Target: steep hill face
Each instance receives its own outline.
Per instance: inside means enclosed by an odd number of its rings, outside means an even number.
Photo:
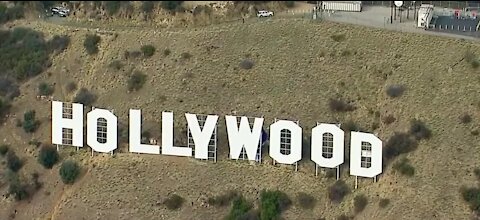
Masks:
[[[46,72],[22,84],[21,95],[12,104],[11,115],[0,129],[4,143],[8,143],[26,163],[19,173],[26,177],[36,170],[44,186],[27,201],[14,202],[12,196],[1,201],[0,218],[33,219],[93,219],[219,219],[227,214],[228,208],[205,207],[206,199],[235,188],[251,201],[257,201],[261,189],[278,189],[287,193],[293,201],[297,192],[306,192],[318,200],[313,210],[304,211],[295,203],[281,215],[286,219],[333,219],[342,214],[353,214],[353,197],[365,193],[369,202],[365,210],[357,215],[357,219],[466,219],[472,214],[459,191],[461,186],[476,186],[473,171],[479,158],[478,131],[480,114],[479,71],[463,59],[467,51],[480,51],[478,44],[460,40],[385,31],[325,22],[319,23],[293,19],[272,19],[223,24],[193,29],[177,29],[119,28],[113,32],[96,31],[37,22],[19,23],[49,35],[67,34],[71,41],[67,50],[53,57],[52,65]],[[154,138],[160,139],[161,111],[173,111],[175,115],[175,135],[184,142],[184,113],[259,116],[264,116],[268,126],[276,118],[299,121],[307,139],[311,129],[318,122],[347,124],[353,122],[366,131],[376,133],[385,143],[396,132],[407,132],[413,119],[422,120],[431,131],[431,138],[419,141],[416,150],[405,155],[416,170],[412,177],[403,176],[392,168],[392,164],[401,158],[392,159],[376,183],[369,179],[359,179],[359,189],[353,189],[355,178],[348,175],[348,165],[343,167],[341,178],[352,190],[339,205],[329,201],[327,188],[336,182],[323,174],[315,176],[313,163],[306,156],[296,173],[291,166],[274,166],[266,153],[263,164],[252,165],[227,159],[228,147],[223,118],[219,122],[219,159],[217,163],[200,161],[190,158],[129,154],[123,145],[115,157],[95,154],[92,158],[88,146],[76,153],[73,147],[60,149],[62,160],[73,159],[82,164],[83,172],[74,185],[63,185],[58,174],[59,164],[49,171],[36,162],[37,149],[27,143],[33,139],[50,144],[50,125],[51,103],[47,100],[37,100],[36,88],[41,81],[51,83],[55,88],[52,99],[71,102],[79,88],[86,88],[98,97],[93,106],[112,109],[124,125],[128,123],[128,109],[133,108],[141,109],[146,128]],[[14,124],[24,111],[35,109],[41,123],[38,132],[27,134]],[[170,211],[161,204],[172,192],[182,196],[186,200],[180,211]],[[139,91],[127,92],[129,78],[136,70],[146,74],[146,82]],[[97,55],[87,55],[84,46],[86,34],[96,34],[101,38]],[[328,104],[330,99],[349,100],[356,110],[348,112],[333,112]],[[157,50],[152,57],[131,57],[146,44],[152,44]],[[401,97],[388,97],[386,90],[391,85],[401,85],[406,89]],[[459,118],[465,114],[471,115],[471,123],[462,124]],[[386,209],[377,205],[382,198],[391,199]],[[66,87],[72,81],[77,84],[77,90],[70,93]],[[390,115],[397,119],[388,124],[383,119]],[[253,63],[252,69],[245,68],[245,59]],[[1,191],[6,194],[8,188],[5,184]]]

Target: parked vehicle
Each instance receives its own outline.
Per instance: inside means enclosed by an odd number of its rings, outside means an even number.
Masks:
[[[51,14],[52,16],[57,15],[61,17],[67,17],[69,15],[70,11],[70,10],[66,8],[59,6],[61,7],[55,7],[51,8]]]
[[[274,15],[275,14],[271,11],[268,11],[262,10],[257,12],[257,17],[270,17]]]

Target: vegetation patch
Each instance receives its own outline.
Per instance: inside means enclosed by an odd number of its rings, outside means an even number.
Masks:
[[[238,192],[236,191],[230,190],[232,191],[229,191],[224,194],[214,197],[208,198],[207,202],[208,202],[209,205],[217,206],[221,206],[220,207],[229,205],[232,201],[233,200],[239,196],[240,196]]]
[[[48,145],[49,146],[45,146],[41,147],[40,152],[39,150],[38,162],[45,167],[45,168],[50,169],[57,163],[59,159],[59,155],[55,147]]]
[[[85,39],[84,42],[84,46],[86,50],[87,54],[92,55],[97,54],[99,50],[98,48],[98,44],[99,44],[101,40],[100,36],[93,34],[88,34]]]
[[[96,100],[97,99],[96,95],[92,93],[85,88],[81,88],[78,92],[73,101],[76,103],[79,103],[87,106],[91,106]]]
[[[366,207],[368,203],[368,198],[364,195],[363,194],[355,196],[354,201],[354,209],[355,213],[359,213],[363,211]]]
[[[14,172],[17,172],[23,165],[22,161],[20,159],[13,150],[11,150],[7,152],[6,156],[7,161],[7,165],[8,169],[9,169]]]
[[[395,133],[393,136],[388,139],[385,145],[385,155],[387,159],[391,159],[396,157],[402,154],[408,153],[416,149],[418,145],[418,144],[415,140],[411,138],[409,134],[403,133]]]
[[[276,219],[280,216],[282,211],[286,210],[291,204],[292,203],[291,201],[286,194],[282,192],[277,190],[275,191],[265,191],[265,190],[261,192],[260,197],[260,219],[270,220],[272,219]]]
[[[297,194],[297,201],[300,207],[304,209],[313,209],[315,205],[316,201],[316,200],[313,196],[303,192],[301,192]]]
[[[73,184],[77,178],[80,173],[81,169],[80,167],[75,161],[71,160],[68,160],[63,162],[59,171],[60,176],[64,184]]]
[[[229,212],[229,213],[225,219],[228,220],[250,219],[252,219],[247,217],[250,215],[250,210],[252,209],[253,205],[252,203],[248,201],[242,196],[238,196],[236,197],[235,197],[232,203],[232,206]],[[254,219],[258,219],[258,216],[253,216],[256,218],[252,218]]]
[[[145,45],[141,47],[141,50],[143,54],[145,57],[149,57],[153,56],[156,50],[156,48],[154,46],[150,45]]]
[[[387,89],[386,91],[387,95],[393,98],[399,97],[402,96],[406,89],[405,86],[401,85],[390,85]]]
[[[135,72],[131,75],[129,80],[128,81],[128,91],[132,92],[133,91],[137,91],[141,89],[145,83],[146,81],[147,76],[141,72],[139,71],[133,71]]]
[[[338,180],[332,185],[328,188],[328,196],[331,201],[338,204],[342,202],[344,197],[351,192],[348,186],[344,181],[340,180]]]
[[[9,145],[3,144],[1,145],[0,146],[0,154],[1,156],[5,156],[9,150]]]
[[[393,165],[393,169],[402,174],[402,175],[409,176],[413,176],[415,173],[415,168],[410,164],[408,159],[406,158],[402,158],[402,159]]]
[[[52,95],[54,91],[54,87],[51,85],[44,82],[41,82],[38,87],[38,94],[42,96],[48,96]]]
[[[332,112],[348,112],[353,111],[356,109],[355,106],[340,99],[330,99],[329,102],[329,107]]]
[[[34,133],[38,128],[40,124],[40,121],[36,120],[36,114],[35,110],[30,110],[24,114],[24,118],[22,126],[25,132],[30,133]]]
[[[417,140],[428,139],[431,137],[431,132],[429,128],[427,127],[425,123],[419,120],[416,119],[411,121],[410,132],[410,134],[416,138]]]
[[[172,194],[164,201],[164,205],[170,210],[176,210],[180,209],[185,201],[182,197],[176,194]]]
[[[380,208],[384,208],[388,206],[390,204],[390,200],[385,198],[384,198],[380,199],[380,200],[378,204]]]

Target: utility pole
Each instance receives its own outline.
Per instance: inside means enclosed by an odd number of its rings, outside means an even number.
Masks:
[[[390,22],[392,25],[393,21],[393,16],[392,18],[393,10],[393,1],[390,1],[390,6],[391,10],[389,11],[391,12],[390,17]]]

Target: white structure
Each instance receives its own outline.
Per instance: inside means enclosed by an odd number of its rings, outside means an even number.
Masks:
[[[172,112],[162,112],[162,126],[161,145],[154,142],[147,144],[141,144],[141,127],[142,121],[141,110],[129,109],[129,151],[133,153],[157,154],[186,157],[217,161],[217,128],[219,115],[199,115],[186,113],[188,146],[174,146],[174,116]],[[267,137],[262,138],[264,118],[250,118],[243,116],[227,116],[225,118],[230,151],[230,158],[236,160],[240,159],[260,162],[261,150],[262,143]],[[274,123],[270,125],[269,154],[275,163],[294,165],[296,171],[302,156],[303,132],[298,121],[282,120],[275,119]],[[83,105],[75,103],[64,103],[57,101],[52,101],[52,144],[83,147],[84,121],[83,116]],[[350,175],[370,178],[378,176],[382,171],[382,141],[373,134],[352,131],[350,147]],[[317,167],[337,168],[337,179],[338,177],[338,167],[344,163],[344,133],[339,125],[318,123],[312,130],[311,160],[315,162]],[[113,153],[118,146],[118,120],[113,111],[92,107],[92,111],[88,112],[86,121],[87,145],[91,147],[92,152]]]
[[[417,27],[420,28],[428,28],[433,16],[434,6],[429,4],[422,4],[419,9],[417,19],[418,17],[417,23]]]
[[[361,12],[362,10],[362,1],[322,1],[321,9],[323,10],[334,11],[338,11],[357,12]]]

